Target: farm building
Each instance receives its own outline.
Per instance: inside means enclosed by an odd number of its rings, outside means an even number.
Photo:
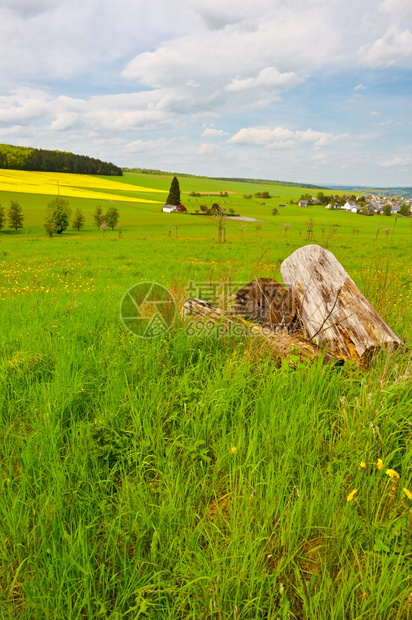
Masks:
[[[166,213],[179,212],[187,212],[187,211],[186,207],[182,204],[178,204],[180,205],[164,205],[162,208],[162,212]]]

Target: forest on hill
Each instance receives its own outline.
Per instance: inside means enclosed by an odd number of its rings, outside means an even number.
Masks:
[[[0,144],[0,168],[7,169],[36,171],[47,172],[60,172],[80,174],[118,176],[122,176],[123,171],[112,163],[104,162],[98,159],[62,151],[41,149]]]
[[[302,182],[301,183],[284,181],[249,178],[227,177],[205,177],[213,180],[260,184],[266,184],[290,187],[302,187],[316,189],[329,189],[323,186],[315,185]],[[204,176],[178,172],[168,172],[156,169],[138,168],[132,168],[127,167],[123,168],[123,172],[131,172],[150,175],[164,175],[177,176],[187,178],[205,178]]]

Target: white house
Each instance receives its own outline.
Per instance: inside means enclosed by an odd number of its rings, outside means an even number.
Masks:
[[[175,212],[177,211],[177,207],[174,205],[166,205],[162,207],[162,212],[166,213],[170,213]]]
[[[348,211],[357,212],[357,206],[355,202],[351,201],[347,201],[342,207],[342,209]]]

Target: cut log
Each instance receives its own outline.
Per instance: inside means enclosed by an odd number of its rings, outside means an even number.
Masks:
[[[317,245],[307,245],[297,250],[282,263],[280,270],[284,282],[291,290],[295,296],[298,314],[309,339],[329,345],[332,353],[354,360],[360,358],[367,352],[386,343],[403,344],[400,339],[383,320],[360,291],[354,282],[331,252]]]
[[[326,361],[332,361],[337,364],[342,364],[343,360],[308,340],[298,333],[290,333],[286,330],[276,330],[268,325],[261,325],[250,322],[236,315],[228,315],[220,309],[201,299],[194,298],[186,301],[182,308],[182,316],[187,319],[199,317],[206,326],[215,325],[220,327],[218,334],[231,333],[238,335],[249,335],[259,338],[278,358],[285,359],[289,358],[293,361],[297,357],[302,361],[310,361],[320,356]],[[196,332],[201,333],[200,324],[197,320],[193,327],[188,327],[188,334],[194,336]]]
[[[283,328],[289,326],[292,322],[296,313],[295,301],[294,296],[290,290],[278,282],[269,278],[258,278],[249,283],[237,291],[235,295],[234,306],[234,313],[246,319],[249,319],[255,322],[272,325],[274,327]]]

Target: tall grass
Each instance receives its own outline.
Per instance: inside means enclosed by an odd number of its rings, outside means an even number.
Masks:
[[[80,307],[62,303],[61,297],[33,312],[33,298],[26,299],[12,318],[3,311],[4,338],[0,379],[1,468],[0,473],[0,618],[43,618],[407,618],[411,613],[411,503],[402,488],[412,489],[410,405],[411,399],[411,358],[406,352],[379,353],[368,372],[349,366],[279,364],[254,343],[231,338],[187,338],[182,323],[158,341],[135,340],[123,330],[116,316],[107,313],[107,301],[91,295]],[[395,468],[401,480],[391,479],[384,471]],[[355,503],[345,499],[354,488],[358,489]],[[384,470],[376,468],[378,457],[383,460]]]

